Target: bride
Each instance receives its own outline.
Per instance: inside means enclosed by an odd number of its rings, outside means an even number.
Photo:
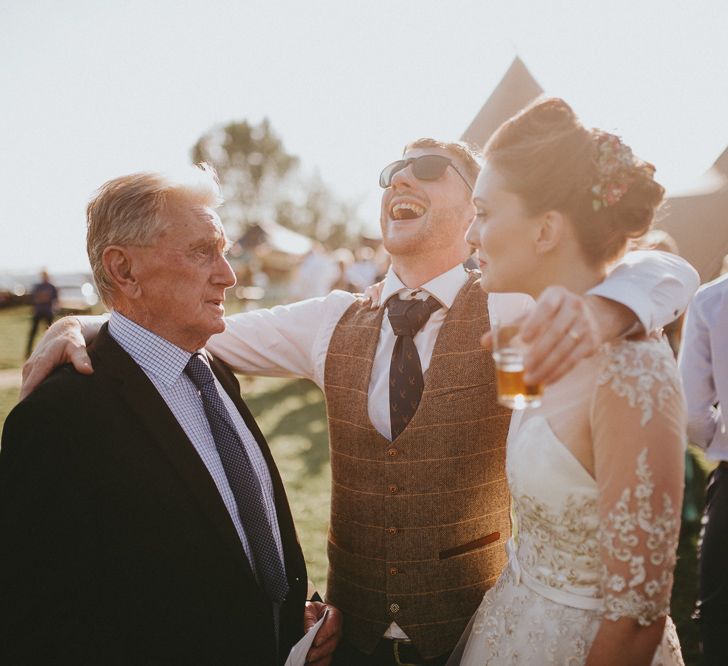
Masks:
[[[683,664],[679,644],[669,613],[682,496],[685,417],[681,389],[671,351],[661,339],[652,338],[609,344],[545,391],[541,407],[524,411],[519,425],[514,424],[507,445],[507,473],[513,500],[514,536],[508,544],[510,562],[495,586],[487,592],[449,663],[475,664]],[[535,298],[552,285],[561,285],[582,294],[604,279],[606,266],[622,253],[628,240],[646,233],[664,191],[653,179],[654,167],[640,160],[614,135],[585,128],[563,100],[547,99],[536,103],[502,125],[485,148],[485,164],[474,189],[475,216],[466,238],[479,253],[482,289],[491,292],[527,292]]]

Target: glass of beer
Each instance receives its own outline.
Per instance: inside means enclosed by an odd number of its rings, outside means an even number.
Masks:
[[[524,357],[527,347],[519,336],[520,323],[502,323],[494,320],[490,323],[493,341],[493,356],[496,368],[498,402],[505,407],[517,410],[540,406],[543,389],[543,384],[532,385],[526,384],[523,377],[524,373]]]

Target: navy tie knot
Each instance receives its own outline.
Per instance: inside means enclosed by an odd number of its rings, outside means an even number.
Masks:
[[[389,300],[387,305],[389,321],[396,336],[414,337],[425,324],[432,313],[441,307],[441,304],[431,296],[424,300],[418,299],[402,300],[395,297]]]
[[[202,390],[203,387],[214,382],[214,377],[209,367],[202,359],[199,353],[195,353],[190,358],[184,370],[187,375],[191,380],[198,390]]]

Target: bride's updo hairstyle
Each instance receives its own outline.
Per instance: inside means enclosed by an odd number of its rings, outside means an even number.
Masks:
[[[624,250],[629,239],[640,237],[647,232],[664,195],[664,188],[653,179],[654,167],[634,157],[630,149],[615,136],[595,129],[591,130],[583,126],[569,105],[559,98],[547,98],[534,103],[504,123],[491,138],[484,150],[484,157],[493,169],[506,180],[506,188],[520,197],[531,216],[554,210],[566,215],[574,226],[578,241],[586,259],[592,265],[606,263],[618,257]]]

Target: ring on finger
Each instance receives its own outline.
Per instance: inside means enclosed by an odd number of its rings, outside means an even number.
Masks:
[[[573,340],[578,343],[581,337],[581,335],[577,332],[575,330],[571,329],[567,333],[569,337]]]

